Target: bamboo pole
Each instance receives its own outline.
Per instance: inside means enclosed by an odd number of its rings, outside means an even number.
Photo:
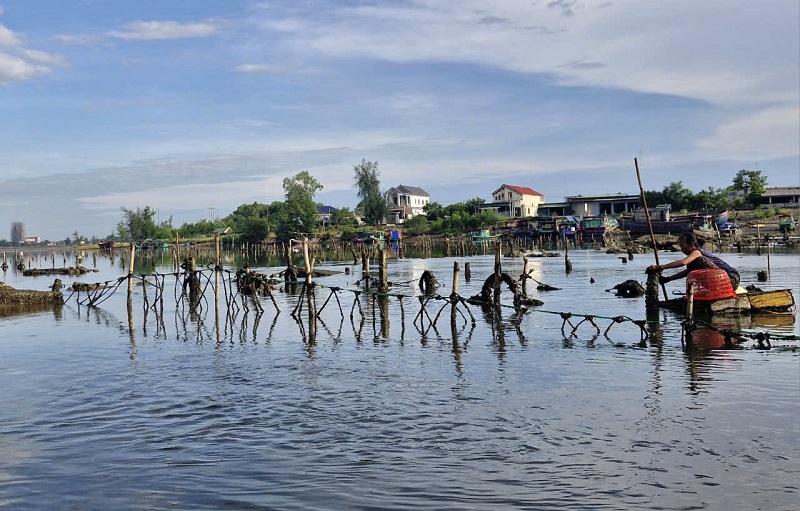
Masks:
[[[451,329],[455,331],[457,316],[456,317],[458,298],[458,287],[459,265],[457,261],[454,261],[453,271],[452,288],[450,297],[451,309],[450,314],[451,312],[450,322],[451,320]],[[454,336],[454,342],[455,340],[455,334]]]
[[[634,158],[637,178],[640,190],[641,199],[647,221],[648,226],[653,247],[656,265],[660,265],[657,246],[646,200],[645,193],[643,187],[637,158]],[[666,301],[669,297],[664,283],[662,281],[661,286]]]
[[[129,300],[132,294],[133,284],[134,261],[135,253],[135,244],[131,241],[129,248],[129,263],[128,286],[128,292]]]

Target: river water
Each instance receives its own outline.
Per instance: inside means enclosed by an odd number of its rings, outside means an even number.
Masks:
[[[217,308],[209,286],[197,315],[176,304],[174,278],[165,278],[164,314],[144,310],[145,289],[152,304],[154,291],[137,284],[129,316],[125,284],[94,309],[79,305],[74,295],[63,308],[2,313],[0,329],[0,508],[17,510],[262,509],[310,510],[347,509],[659,509],[796,509],[800,496],[800,359],[795,342],[774,342],[776,349],[700,350],[682,350],[680,316],[662,311],[648,326],[655,334],[642,344],[640,327],[629,321],[611,324],[614,316],[645,320],[644,298],[618,298],[606,290],[630,278],[642,281],[653,256],[639,255],[624,264],[618,256],[594,251],[570,252],[574,272],[565,275],[563,258],[531,258],[534,278],[562,290],[528,293],[545,303],[519,317],[505,306],[500,324],[477,306],[460,306],[452,329],[448,304],[434,327],[420,323],[417,281],[426,268],[441,281],[440,294],[449,295],[454,260],[462,266],[458,293],[472,296],[493,270],[493,256],[390,260],[388,326],[365,294],[355,301],[360,269],[347,262],[324,262],[320,267],[341,273],[317,279],[317,306],[334,295],[321,314],[315,338],[311,339],[305,313],[291,317],[299,292],[281,290],[274,296],[281,313],[265,298],[261,315],[252,305],[228,312],[223,295]],[[771,255],[769,289],[798,288],[800,273],[797,255]],[[128,271],[122,261],[85,256],[83,263],[100,271],[64,282],[114,282]],[[800,333],[793,317],[731,319],[726,325],[787,335]],[[753,254],[724,254],[725,259],[741,270],[743,285],[756,283],[756,272],[767,267],[766,257]],[[54,277],[24,277],[12,267],[2,279],[16,288],[48,290]],[[522,273],[522,258],[502,258],[503,270],[515,277]],[[598,328],[585,321],[573,331],[560,312],[573,313],[572,326],[589,313]],[[160,273],[172,272],[169,257],[153,262]],[[445,302],[435,300],[425,306],[432,319]],[[251,262],[254,269],[272,274],[282,269]],[[464,281],[464,264],[470,262],[472,281]],[[53,261],[38,257],[33,264],[48,268]],[[664,263],[678,254],[661,254]]]

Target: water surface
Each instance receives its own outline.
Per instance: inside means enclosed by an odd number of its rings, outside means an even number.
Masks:
[[[645,319],[643,298],[619,299],[604,290],[631,277],[641,280],[651,257],[641,256],[623,264],[617,256],[591,251],[570,252],[575,271],[565,276],[563,258],[532,258],[535,279],[563,289],[547,293],[529,292],[546,304],[517,318],[512,307],[503,307],[501,324],[475,306],[459,315],[453,330],[447,308],[433,329],[413,324],[420,308],[416,283],[425,268],[433,271],[449,295],[454,260],[461,264],[460,295],[474,295],[493,269],[493,257],[390,260],[389,335],[383,335],[378,309],[361,294],[363,317],[353,305],[360,269],[346,263],[326,262],[323,266],[343,273],[318,279],[318,306],[339,286],[342,311],[333,299],[323,311],[315,339],[289,313],[298,301],[298,291],[277,292],[278,316],[267,298],[261,315],[252,307],[228,314],[223,295],[219,315],[211,297],[195,316],[175,302],[175,285],[167,284],[163,315],[144,311],[144,288],[152,302],[153,289],[136,285],[129,318],[124,285],[96,309],[77,305],[74,296],[61,310],[32,310],[0,317],[0,509],[794,509],[800,473],[800,358],[792,349],[700,351],[681,349],[681,317],[663,311],[649,327],[656,335],[641,344],[640,328],[630,322],[612,325],[607,338],[585,321],[572,336],[562,334],[562,312],[592,315],[603,332],[615,316]],[[800,276],[796,256],[772,254],[767,288],[798,287]],[[75,279],[84,282],[114,281],[126,271],[120,261],[86,256],[84,262],[100,271]],[[728,321],[742,328],[797,335],[799,326],[790,318],[755,320],[745,317]],[[724,257],[741,270],[743,283],[755,283],[755,272],[766,268],[765,256],[728,254]],[[23,277],[12,270],[3,279],[17,288],[48,289],[54,277]],[[503,258],[503,269],[516,277],[522,272],[522,259]],[[152,264],[161,273],[172,272],[169,257]],[[432,318],[444,303],[433,300],[426,307]],[[251,266],[269,274],[281,270],[251,262]],[[462,280],[465,262],[471,265],[472,282]]]

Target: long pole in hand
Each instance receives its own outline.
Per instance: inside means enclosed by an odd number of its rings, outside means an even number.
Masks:
[[[634,158],[637,178],[640,190],[641,201],[647,221],[655,258],[656,265],[660,265],[658,253],[657,243],[655,238],[645,194],[643,187],[637,158]],[[666,300],[670,299],[669,298],[666,288],[663,282],[660,283]]]

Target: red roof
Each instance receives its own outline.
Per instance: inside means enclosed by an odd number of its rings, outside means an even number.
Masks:
[[[531,195],[544,197],[542,194],[528,187],[516,186],[503,184],[500,188],[492,193],[495,193],[504,187],[523,195]]]

